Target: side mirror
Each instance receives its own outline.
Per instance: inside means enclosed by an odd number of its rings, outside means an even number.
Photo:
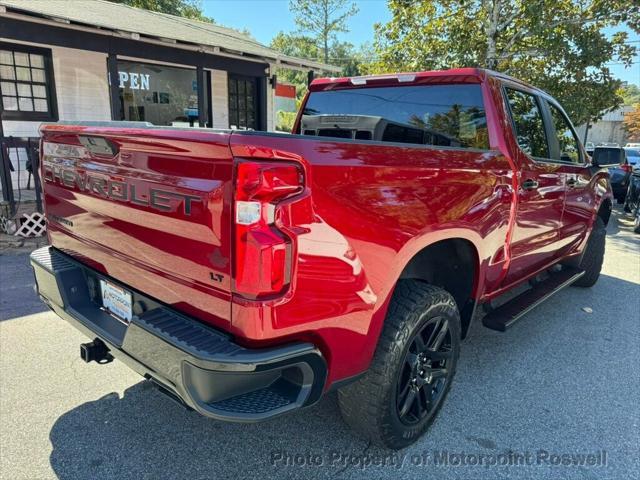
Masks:
[[[625,160],[624,150],[620,148],[596,148],[592,155],[592,165],[596,167],[603,168],[620,166]]]

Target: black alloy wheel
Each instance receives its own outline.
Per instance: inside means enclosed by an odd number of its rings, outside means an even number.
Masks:
[[[430,319],[418,330],[410,341],[398,379],[396,391],[396,406],[399,419],[407,425],[414,425],[421,422],[436,411],[446,389],[446,385],[449,380],[448,362],[453,354],[451,343],[451,333],[448,319],[438,316]]]
[[[460,315],[456,301],[450,293],[441,288],[418,280],[402,279],[396,285],[374,356],[368,371],[359,379],[339,389],[338,400],[343,418],[356,431],[376,445],[397,450],[412,444],[427,431],[444,404],[454,378],[460,351],[461,331]]]

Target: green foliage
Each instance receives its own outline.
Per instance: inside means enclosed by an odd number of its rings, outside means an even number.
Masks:
[[[348,31],[347,24],[347,20],[352,16],[356,14],[358,10],[355,3],[348,4],[347,0],[290,0],[290,9],[294,14],[294,20],[299,29],[301,34],[309,34],[321,50],[323,55],[324,63],[329,63],[330,51],[330,44],[336,41],[336,37],[337,33],[344,33]]]
[[[277,111],[276,125],[275,129],[278,131],[291,132],[298,112],[293,112]]]
[[[270,47],[286,55],[318,61],[323,61],[323,54],[322,50],[314,39],[308,36],[292,33],[279,32],[271,41]],[[345,42],[335,41],[330,45],[328,63],[342,68],[341,76],[352,76],[362,74],[362,67],[365,57],[363,50],[357,50],[350,42]],[[306,83],[307,78],[306,73],[300,72],[294,72],[289,70],[289,73],[284,74],[287,82],[294,83]]]
[[[350,42],[342,42],[336,41],[330,47],[328,63],[342,68],[340,75],[345,77],[362,75],[362,66],[365,61],[366,55],[363,47],[356,49]]]
[[[313,60],[322,61],[322,52],[316,41],[312,37],[296,34],[280,32],[272,39],[270,47],[286,55]],[[351,43],[335,41],[330,45],[329,60],[330,64],[342,67],[341,76],[349,76],[360,75],[363,58],[362,53],[354,48]],[[307,92],[307,73],[286,69],[277,69],[278,82],[296,85],[297,98],[299,102]]]
[[[314,40],[308,37],[283,32],[279,32],[272,40],[270,46],[274,49],[286,55],[315,60],[319,58],[319,49]],[[306,92],[307,80],[307,73],[288,69],[277,69],[276,73],[278,78],[278,82],[292,84],[296,86],[297,99],[300,100]]]
[[[350,43],[338,41],[337,34],[348,32],[347,20],[358,11],[356,5],[345,0],[290,0],[290,9],[294,13],[298,31],[294,33],[279,32],[272,40],[270,47],[286,55],[318,61],[341,67],[343,76],[352,76],[361,74],[361,68],[364,55]],[[296,88],[296,104],[299,109],[302,100],[307,92],[307,72],[297,71],[286,69],[277,69],[278,82],[293,84]],[[295,118],[295,114],[290,112],[277,111],[276,130],[291,131]]]
[[[507,73],[546,90],[560,101],[576,125],[594,120],[621,104],[622,99],[618,94],[621,82],[612,77],[608,64],[618,62],[630,65],[637,48],[628,42],[627,33],[622,31],[606,37],[602,29],[626,24],[635,31],[640,31],[640,6],[636,0],[539,0],[388,0],[392,18],[387,24],[375,25],[376,37],[374,47],[378,59],[366,67],[369,73],[439,69],[473,66],[487,68]]]
[[[112,2],[123,4],[138,8],[149,10],[192,19],[213,23],[213,19],[205,16],[202,9],[202,2],[199,0],[108,0]]]
[[[622,97],[624,105],[634,105],[640,103],[640,87],[634,84],[624,83],[618,92],[618,94]]]

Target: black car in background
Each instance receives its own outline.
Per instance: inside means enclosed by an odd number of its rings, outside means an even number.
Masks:
[[[640,233],[640,161],[637,160],[634,166],[630,177],[628,190],[626,196],[624,206],[624,211],[633,215],[634,223],[634,233]]]
[[[621,147],[597,146],[594,151],[598,151],[598,155],[604,158],[609,158],[613,161],[614,158],[620,158],[619,166],[609,168],[610,180],[614,197],[618,203],[624,203],[628,188],[631,175],[632,167],[627,158],[625,149]]]

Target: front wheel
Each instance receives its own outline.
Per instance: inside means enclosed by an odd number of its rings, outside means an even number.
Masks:
[[[339,390],[338,399],[343,418],[352,428],[377,445],[393,449],[400,449],[411,444],[427,431],[441,407],[448,393],[455,371],[460,348],[460,318],[457,306],[452,296],[443,289],[413,280],[401,280],[396,287],[382,333],[370,368],[363,378]]]

